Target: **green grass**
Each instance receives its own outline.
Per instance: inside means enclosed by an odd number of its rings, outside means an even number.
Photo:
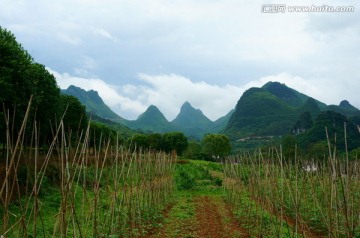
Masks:
[[[221,194],[223,193],[222,186],[222,165],[218,163],[205,161],[193,160],[186,160],[185,159],[186,163],[177,163],[176,168],[175,178],[177,189],[180,191],[186,190],[198,195],[203,194],[201,195]]]

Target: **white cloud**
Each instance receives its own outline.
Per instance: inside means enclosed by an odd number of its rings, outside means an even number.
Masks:
[[[111,35],[111,33],[103,29],[99,28],[92,27],[92,29],[94,33],[94,34],[99,35],[103,37],[113,41],[115,42],[117,41],[116,38]]]

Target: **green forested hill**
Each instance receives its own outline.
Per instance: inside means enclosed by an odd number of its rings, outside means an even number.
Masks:
[[[277,82],[269,82],[264,85],[261,87],[276,96],[280,99],[282,100],[289,105],[297,108],[303,106],[305,102],[309,99],[309,96],[295,90],[289,87],[284,84]],[[321,110],[325,110],[327,109],[327,105],[326,104],[315,99],[314,100],[318,106]]]
[[[355,117],[360,115],[360,111],[356,108],[346,101],[342,101],[339,106],[329,106],[308,96],[277,82],[269,82],[261,88],[250,88],[242,95],[236,106],[235,110],[230,119],[225,129],[225,133],[233,140],[237,140],[242,138],[270,136],[279,136],[292,133],[294,128],[298,126],[306,113],[310,114],[313,121],[323,111],[332,110],[343,114],[345,119],[348,117]]]
[[[140,115],[139,116],[136,120],[132,121],[126,121],[125,124],[126,125],[131,128],[134,129],[151,132],[158,132],[160,133],[172,131],[176,131],[177,129],[174,125],[170,123],[156,106],[152,105],[148,107],[148,108],[145,112]]]
[[[195,109],[189,102],[185,102],[182,106],[180,110],[180,112],[177,116],[172,122],[174,125],[181,129],[182,132],[191,137],[198,139],[202,138],[203,135],[209,131],[212,126],[214,126],[214,122],[213,122],[204,115],[200,109]]]
[[[91,114],[95,114],[100,117],[103,118],[107,119],[120,121],[125,119],[122,118],[114,112],[107,106],[99,95],[97,91],[92,90],[86,91],[83,89],[79,87],[72,85],[67,88],[68,89],[62,90],[63,95],[64,94],[71,95],[77,97],[82,104],[86,106],[86,111]]]
[[[350,104],[347,100],[342,100],[339,105],[332,105],[328,106],[328,109],[342,114],[347,116],[348,117],[360,116],[360,111],[355,107]]]
[[[295,108],[285,102],[281,99],[270,92],[263,88],[251,88],[245,92],[238,102],[234,112],[230,118],[224,133],[228,134],[233,139],[250,136],[257,136],[280,135],[284,134],[290,131],[297,117],[297,112]]]
[[[307,96],[304,95],[290,88],[285,85],[278,82],[267,82],[262,88],[266,90],[268,92],[275,96],[287,104],[294,107],[298,107],[302,106],[307,99]]]
[[[308,97],[308,98],[303,105],[299,108],[299,112],[300,114],[305,112],[309,112],[313,119],[314,119],[320,114],[321,110],[318,103],[317,104],[316,100],[310,97]]]

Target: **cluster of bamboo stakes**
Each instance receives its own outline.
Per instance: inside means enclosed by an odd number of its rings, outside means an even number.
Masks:
[[[226,192],[228,201],[232,204],[241,223],[248,228],[252,236],[259,237],[263,235],[267,237],[360,237],[360,165],[358,159],[350,160],[347,152],[343,159],[336,156],[336,148],[331,148],[329,143],[329,155],[321,161],[305,161],[299,158],[284,158],[281,151],[274,148],[265,153],[260,150],[253,154],[245,154],[231,157],[226,160],[224,170],[224,188]]]
[[[176,155],[163,153],[137,150],[131,150],[110,140],[104,135],[92,135],[89,125],[85,131],[78,134],[76,143],[72,145],[71,133],[66,132],[62,119],[53,133],[53,140],[47,151],[41,152],[39,148],[39,127],[34,121],[30,146],[24,144],[25,130],[29,115],[30,101],[26,115],[14,145],[11,141],[9,117],[6,117],[7,127],[7,136],[5,170],[2,174],[0,182],[0,237],[138,237],[144,235],[151,228],[151,224],[160,214],[168,203],[174,189],[173,178]],[[97,147],[89,147],[90,137],[96,137]],[[20,182],[21,168],[25,169],[26,181]]]

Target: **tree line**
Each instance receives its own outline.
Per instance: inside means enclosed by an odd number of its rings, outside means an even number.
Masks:
[[[63,116],[64,125],[67,131],[77,131],[86,128],[88,121],[86,114],[85,108],[75,97],[61,94],[60,89],[57,84],[54,76],[42,65],[36,62],[17,40],[13,34],[0,26],[0,102],[1,106],[0,113],[0,144],[6,144],[6,130],[11,135],[10,142],[16,139],[26,112],[31,97],[32,99],[29,114],[29,122],[26,127],[27,133],[25,133],[25,144],[30,135],[35,122],[39,131],[39,142],[46,145],[51,139],[53,131]]]
[[[185,135],[181,132],[168,132],[170,133],[159,134],[161,133],[143,134],[137,134],[127,140],[127,144],[134,149],[146,149],[158,151],[163,151],[168,153],[174,151],[179,155],[189,159],[204,160],[218,161],[224,157],[230,154],[231,150],[231,146],[230,141],[228,137],[222,134],[206,134],[201,141],[188,140]]]

